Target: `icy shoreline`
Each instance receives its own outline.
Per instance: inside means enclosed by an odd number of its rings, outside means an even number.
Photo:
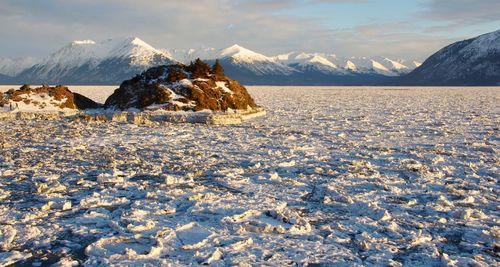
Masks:
[[[150,125],[156,123],[196,123],[228,125],[242,123],[248,120],[266,115],[266,111],[262,108],[254,108],[256,109],[238,110],[230,112],[213,112],[209,111],[203,112],[178,112],[158,111],[152,112],[148,111],[140,112],[136,111],[132,112],[119,112],[102,110],[80,111],[44,112],[0,112],[0,120],[56,120],[65,119],[92,122],[126,122],[141,125]]]
[[[499,198],[499,161],[500,89],[479,88],[394,90],[374,89],[339,90],[272,88],[250,89],[252,95],[269,111],[266,117],[235,126],[209,126],[201,124],[171,124],[142,127],[127,123],[89,123],[55,120],[22,120],[0,121],[0,263],[34,264],[133,265],[261,265],[420,266],[498,266],[500,229]]]

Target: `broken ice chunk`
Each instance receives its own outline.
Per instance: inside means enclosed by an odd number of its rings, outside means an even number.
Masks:
[[[194,222],[191,222],[180,227],[176,229],[176,235],[183,245],[182,248],[188,250],[196,249],[202,246],[207,242],[207,238],[213,233],[205,228]]]
[[[26,260],[32,257],[32,253],[24,253],[17,251],[9,251],[7,252],[0,252],[0,266],[7,266],[12,265],[22,260]]]

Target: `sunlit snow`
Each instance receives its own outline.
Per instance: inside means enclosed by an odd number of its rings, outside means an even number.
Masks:
[[[85,123],[73,121],[0,121],[0,255],[0,264],[36,264],[137,265],[186,265],[208,264],[217,266],[284,265],[323,264],[327,266],[345,265],[418,266],[458,265],[497,266],[500,234],[498,206],[500,98],[500,88],[310,88],[250,87],[249,91],[268,112],[267,116],[236,126],[220,126],[181,124],[141,126],[123,123]],[[69,87],[101,102],[116,87]]]

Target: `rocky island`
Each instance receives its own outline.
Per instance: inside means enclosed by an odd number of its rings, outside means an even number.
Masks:
[[[73,116],[85,110],[102,108],[102,105],[80,94],[72,92],[66,87],[62,85],[52,86],[45,85],[34,88],[28,85],[22,85],[18,90],[11,89],[4,93],[0,93],[0,119],[54,119],[69,116]]]
[[[17,90],[11,89],[0,96],[0,107],[3,114],[0,118],[39,118],[41,113],[46,117],[70,116],[80,120],[93,121],[125,121],[140,124],[146,124],[154,122],[183,122],[221,124],[235,124],[254,117],[264,115],[265,111],[256,104],[244,86],[226,76],[222,67],[217,60],[212,67],[198,59],[189,65],[176,64],[153,67],[134,77],[121,83],[120,87],[101,105],[82,95],[71,92],[68,88],[61,85],[53,87],[45,86],[33,89],[26,85]]]
[[[172,111],[197,111],[206,110],[217,111],[240,110],[254,109],[258,107],[245,88],[236,81],[225,76],[222,67],[217,61],[211,69],[204,61],[198,60],[188,66],[179,64],[173,65],[153,67],[129,80],[124,81],[119,88],[106,100],[105,107],[123,110],[134,108],[142,110],[161,109]]]

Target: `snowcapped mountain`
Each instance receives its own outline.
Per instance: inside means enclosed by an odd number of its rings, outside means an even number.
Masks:
[[[0,58],[0,74],[2,74],[8,76],[15,76],[17,75],[24,70],[36,64],[37,60],[31,57],[24,57],[20,58],[16,58],[12,59],[8,58]]]
[[[128,78],[145,70],[153,66],[173,63],[174,61],[170,54],[164,51],[156,49],[138,38],[133,37],[124,39],[109,39],[98,43],[92,40],[84,40],[74,41],[60,49],[44,59],[39,63],[21,72],[16,78],[24,83],[80,83],[84,84],[91,83],[116,83]]]
[[[457,42],[443,48],[431,56],[420,66],[406,76],[401,79],[404,84],[421,85],[500,85],[500,30],[489,33],[467,40]]]
[[[359,73],[363,73],[367,74],[367,73],[384,75],[391,76],[397,75],[397,73],[393,73],[390,68],[386,67],[379,58],[375,59],[366,57],[349,57],[351,58],[342,59],[336,58],[340,65],[341,64],[348,67],[352,72]]]
[[[239,62],[243,62],[250,63],[266,61],[269,62],[274,62],[276,61],[271,58],[263,55],[250,50],[236,44],[234,45],[229,47],[221,50],[219,54],[220,58],[232,58],[234,61]]]
[[[339,58],[335,58],[339,65],[344,66],[344,69],[349,70],[356,73],[367,73],[384,75],[389,76],[398,76],[409,72],[415,68],[412,64],[406,65],[405,60],[395,60],[383,57],[378,56],[374,57],[359,57]]]
[[[287,65],[297,69],[304,72],[313,72],[317,71],[325,74],[329,74],[336,73],[334,74],[342,73],[346,73],[334,63],[330,61],[322,55],[317,53],[291,52],[293,53],[284,54],[276,56],[275,59],[284,63]]]
[[[292,53],[284,54],[276,56],[275,58],[289,66],[293,67],[302,71],[318,71],[327,74],[351,74],[355,73],[360,74],[376,74],[388,76],[398,76],[409,72],[414,68],[413,64],[408,66],[404,65],[405,60],[393,60],[382,57],[375,57],[371,58],[363,57],[358,57],[340,58],[336,55],[332,54],[293,52]]]
[[[405,74],[410,72],[413,68],[414,67],[409,67],[405,65],[403,60],[392,60],[387,58],[383,58],[382,60],[381,58],[380,64],[384,66],[387,69],[395,74]]]
[[[201,58],[211,64],[218,58],[227,75],[246,84],[274,83],[285,79],[298,72],[296,69],[286,65],[272,57],[266,56],[236,44],[220,50],[212,48],[207,48],[182,50],[173,49],[168,51],[176,59],[184,64],[188,64],[197,58]]]
[[[218,52],[219,51],[214,48],[203,48],[195,49],[192,48],[188,49],[177,49],[163,50],[166,52],[170,54],[174,59],[187,65],[191,62],[195,61],[198,58],[207,60],[208,59],[216,59],[217,57]]]
[[[269,75],[285,75],[285,76],[293,74],[296,71],[290,67],[285,65],[271,57],[266,56],[237,45],[233,45],[220,51],[217,56],[221,61],[221,64],[231,73],[230,67],[242,72],[246,72],[260,76]]]
[[[153,66],[169,64],[176,62],[188,64],[199,57],[211,64],[218,58],[229,76],[246,84],[315,85],[341,85],[348,84],[365,85],[378,84],[389,77],[398,76],[411,71],[418,63],[402,60],[394,60],[382,57],[339,57],[335,54],[317,53],[293,52],[276,56],[267,56],[236,44],[223,49],[208,48],[192,49],[157,49],[138,38],[132,37],[123,39],[109,39],[98,42],[91,40],[77,40],[68,44],[37,63],[25,64],[24,71],[21,63],[17,66],[18,70],[14,70],[14,64],[5,63],[0,65],[0,75],[2,69],[13,68],[5,75],[14,77],[0,77],[0,82],[5,83],[9,82],[39,84],[43,83],[56,84],[117,84]]]

